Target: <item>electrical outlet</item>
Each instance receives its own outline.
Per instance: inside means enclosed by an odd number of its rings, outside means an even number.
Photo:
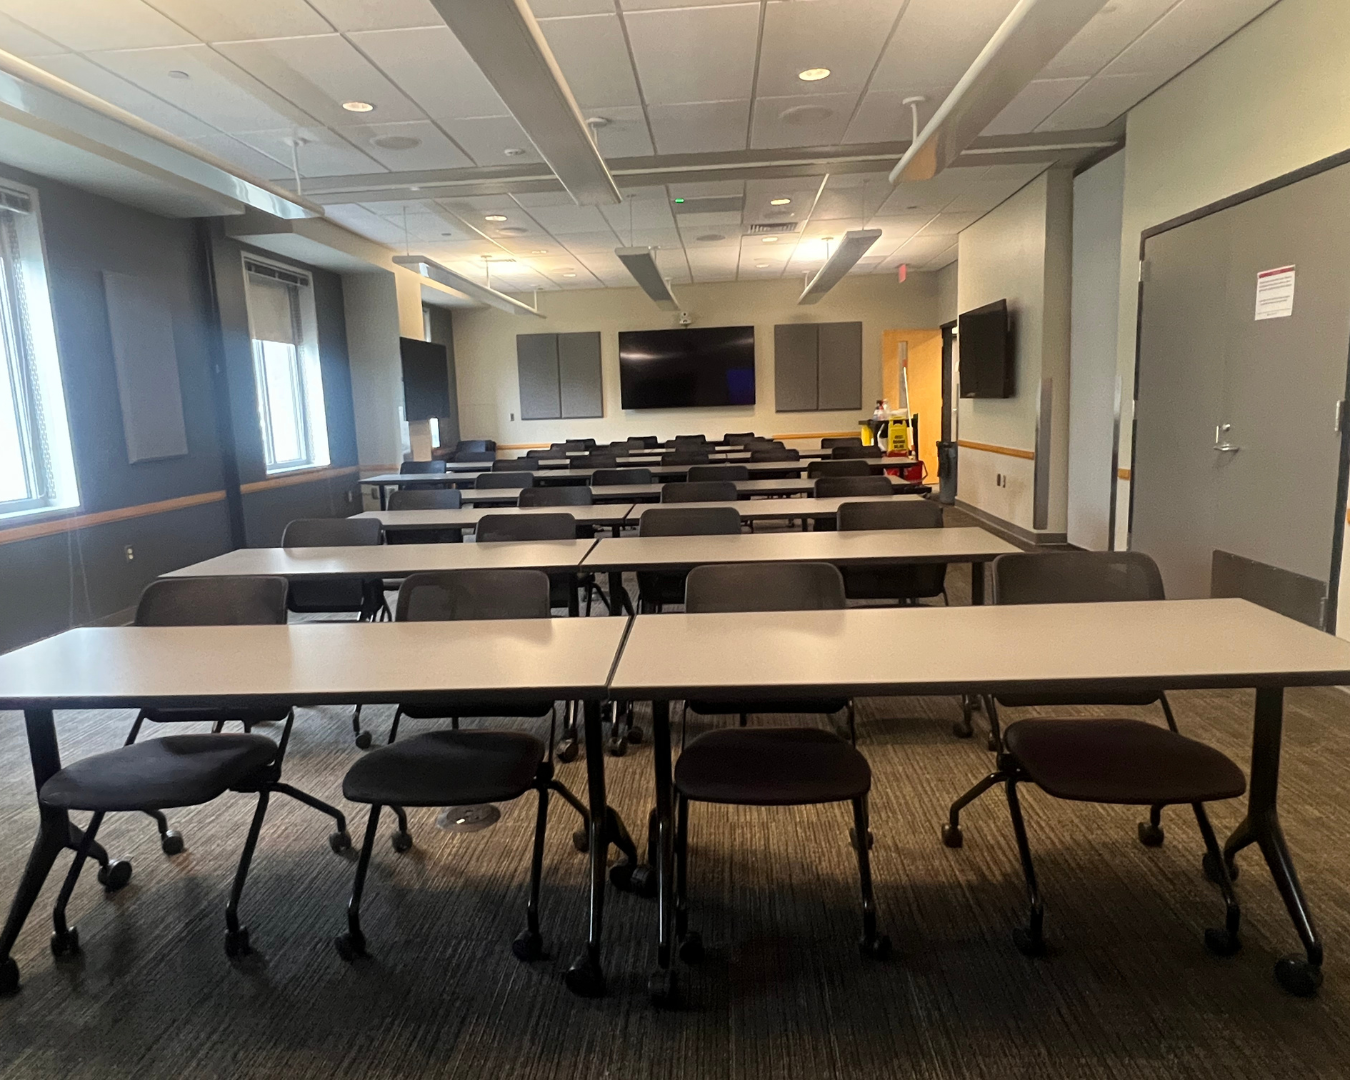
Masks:
[[[133,547],[130,545],[124,546],[125,559],[129,562],[134,560],[135,556]]]
[[[513,421],[515,420],[515,416],[513,411],[509,415],[510,420]]]

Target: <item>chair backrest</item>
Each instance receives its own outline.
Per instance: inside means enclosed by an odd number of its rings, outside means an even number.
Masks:
[[[929,500],[897,499],[871,502],[845,503],[840,505],[838,513],[838,531],[933,528],[941,528],[943,524],[942,506]]]
[[[672,452],[664,453],[660,458],[660,465],[686,465],[707,464],[709,460],[708,452],[689,450],[677,450]]]
[[[456,451],[494,451],[498,448],[495,440],[479,439],[472,439],[468,440],[460,440],[456,446]]]
[[[522,488],[534,486],[534,476],[533,472],[521,470],[482,473],[475,477],[474,485],[476,489],[493,488]]]
[[[650,484],[654,481],[651,472],[648,468],[637,467],[609,468],[598,469],[591,475],[591,487],[604,486]]]
[[[660,446],[660,439],[656,436],[636,436],[629,439],[630,442],[634,441],[641,442],[644,448],[653,449]]]
[[[820,444],[822,449],[832,449],[836,447],[847,446],[856,446],[860,447],[863,445],[861,437],[857,436],[850,436],[848,437],[827,437],[821,439]]]
[[[721,507],[654,508],[643,511],[639,520],[639,536],[726,535],[735,535],[741,532],[741,518],[734,506]]]
[[[566,440],[561,444],[563,450],[567,452],[581,452],[586,451],[590,448],[587,444],[587,440],[576,439]]]
[[[862,459],[879,458],[884,456],[883,452],[879,446],[873,446],[851,445],[836,446],[831,449],[831,457],[837,459]]]
[[[593,449],[597,446],[597,441],[593,438],[584,438],[578,441],[582,444],[583,448],[588,450]]]
[[[757,437],[753,432],[747,432],[743,433],[727,433],[722,436],[721,443],[728,445],[742,445],[748,442],[756,441]]]
[[[491,471],[498,472],[528,471],[533,472],[539,469],[539,459],[526,457],[513,459],[497,459],[492,462]]]
[[[237,576],[239,577],[162,578],[150,583],[141,594],[133,623],[138,626],[268,625],[286,623],[288,584],[285,578],[269,576]]]
[[[818,498],[826,498],[860,496],[886,496],[895,494],[891,479],[884,475],[869,475],[864,476],[822,477],[814,482],[814,495]]]
[[[840,609],[846,607],[844,582],[839,570],[831,564],[822,562],[775,562],[702,565],[691,570],[686,580],[685,606],[688,612],[747,612]]]
[[[749,471],[744,465],[736,464],[709,464],[692,466],[688,471],[687,478],[689,482],[712,481],[728,481],[747,480],[751,477]]]
[[[663,484],[661,490],[661,503],[719,501],[735,502],[738,498],[738,492],[734,482],[727,480],[713,481],[681,482]]]
[[[823,476],[864,476],[871,475],[872,469],[865,461],[857,460],[813,460],[808,465],[807,472],[808,480]]]
[[[446,462],[442,460],[433,460],[429,461],[405,461],[401,463],[399,471],[401,475],[426,474],[444,474],[446,470]]]
[[[568,506],[588,506],[593,504],[593,496],[590,487],[578,485],[561,485],[557,486],[538,486],[522,489],[519,496],[517,505],[521,507]]]
[[[1060,552],[1022,553],[1001,556],[993,561],[993,600],[1000,604],[1110,602],[1166,599],[1160,571],[1151,557],[1139,552],[1064,551]]]
[[[405,579],[399,590],[395,613],[395,621],[448,621],[496,619],[546,618],[550,616],[550,583],[547,573],[532,569],[468,569],[411,574]]]
[[[557,456],[555,451],[548,449],[535,448],[526,451],[526,457],[529,459],[540,459]]]
[[[378,519],[347,517],[297,519],[288,523],[283,532],[282,548],[356,546],[377,546],[381,541],[382,528]]]
[[[750,453],[751,462],[770,461],[800,461],[800,451],[792,448],[777,447],[753,448]]]
[[[496,450],[460,450],[455,453],[453,460],[457,462],[490,462],[495,460],[496,456]]]
[[[459,489],[427,489],[401,490],[390,492],[388,499],[388,510],[398,510],[460,509],[462,505],[462,495]]]
[[[577,539],[577,525],[573,515],[565,513],[532,514],[531,515],[487,514],[480,518],[476,527],[476,538],[479,543],[515,541]]]
[[[617,454],[592,452],[574,459],[571,465],[575,468],[617,468],[618,464]]]
[[[673,442],[676,446],[685,445],[703,445],[707,443],[706,435],[698,434],[693,435],[678,435],[674,437]]]

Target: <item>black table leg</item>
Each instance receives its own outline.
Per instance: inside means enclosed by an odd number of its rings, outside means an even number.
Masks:
[[[971,562],[971,605],[983,605],[985,597],[985,565],[981,562]]]
[[[387,510],[387,487],[383,484],[378,484],[377,487],[379,502],[381,511]]]
[[[656,834],[658,897],[658,968],[649,976],[648,989],[653,1003],[659,1006],[671,1003],[675,993],[673,962],[674,931],[673,858],[673,795],[671,741],[668,701],[652,701],[653,722],[652,728],[656,807],[653,817]],[[653,846],[649,840],[649,852]]]
[[[596,997],[603,995],[605,986],[601,957],[601,937],[606,868],[611,829],[607,809],[600,701],[589,700],[584,703],[584,728],[589,807],[590,907],[586,953],[566,972],[565,981],[569,989],[581,996]]]
[[[1305,950],[1305,956],[1291,955],[1277,961],[1275,969],[1276,978],[1287,991],[1302,996],[1314,994],[1322,981],[1323,944],[1317,934],[1282,831],[1277,807],[1282,731],[1283,688],[1264,688],[1256,691],[1248,812],[1224,845],[1224,856],[1231,868],[1236,854],[1253,843],[1258,845],[1282,897]]]

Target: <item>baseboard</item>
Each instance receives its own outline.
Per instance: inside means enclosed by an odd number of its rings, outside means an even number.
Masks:
[[[1031,548],[1046,547],[1062,547],[1067,545],[1067,534],[1063,532],[1054,532],[1046,530],[1029,530],[993,515],[958,498],[955,504],[959,509],[975,518],[986,528],[1005,539]]]

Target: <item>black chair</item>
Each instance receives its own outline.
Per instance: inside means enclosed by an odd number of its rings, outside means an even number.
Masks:
[[[401,463],[399,471],[401,475],[442,475],[447,472],[445,460],[437,460],[427,461],[405,461]],[[398,490],[409,490],[410,488],[402,487]]]
[[[502,706],[486,701],[476,702],[401,704],[396,712],[388,744],[362,757],[343,777],[344,798],[371,806],[347,911],[348,930],[335,939],[336,952],[349,962],[368,954],[360,919],[360,906],[382,807],[393,807],[400,825],[390,840],[395,851],[405,852],[413,845],[404,808],[507,802],[534,790],[538,795],[526,930],[513,941],[512,952],[524,962],[544,956],[538,916],[549,794],[556,791],[583,819],[577,848],[586,851],[589,816],[585,806],[553,775],[553,720],[547,742],[520,731],[458,730],[458,720],[464,716],[501,715]],[[472,570],[412,575],[402,584],[396,606],[396,621],[431,621],[547,618],[550,614],[550,586],[545,573],[528,570]],[[450,719],[453,727],[395,742],[399,725],[404,716],[414,719]],[[508,710],[513,717],[555,717],[555,702],[542,700],[517,704]]]
[[[540,468],[539,459],[527,457],[526,458],[504,459],[493,460],[490,472],[505,472],[522,471],[535,472]]]
[[[481,473],[476,476],[474,482],[475,489],[498,489],[525,488],[533,486],[535,478],[533,471],[523,470],[510,470]]]
[[[746,443],[755,441],[758,437],[752,432],[747,432],[743,433],[727,433],[722,436],[721,443],[725,445],[742,445]]]
[[[462,505],[462,495],[458,489],[425,488],[413,490],[398,490],[391,492],[388,498],[388,510],[451,510],[460,509]],[[385,540],[387,544],[427,543],[461,543],[463,539],[462,529],[449,527],[430,531],[407,532],[395,531],[386,533]]]
[[[464,451],[475,452],[496,451],[497,445],[494,440],[476,439],[470,440],[459,440],[456,446],[456,452]]]
[[[831,449],[831,458],[836,459],[872,459],[884,457],[883,450],[875,445],[866,446],[849,444],[851,445],[836,446]]]
[[[574,459],[571,467],[578,468],[618,468],[618,456],[611,453],[591,452]]]
[[[561,444],[561,448],[566,452],[572,453],[585,452],[589,450],[594,443],[594,440],[575,439],[570,440],[566,440]]]
[[[842,567],[846,596],[850,599],[891,599],[903,604],[940,596],[947,602],[945,587],[946,563],[884,567]],[[839,531],[939,528],[943,526],[942,506],[926,500],[888,499],[876,502],[843,503],[839,508],[837,518]]]
[[[636,441],[641,443],[645,449],[654,449],[660,446],[660,439],[656,436],[635,436],[628,438],[630,442]]]
[[[627,467],[598,469],[591,475],[591,487],[626,485],[643,485],[653,483],[653,478],[650,469],[642,467]]]
[[[737,501],[738,491],[733,480],[710,480],[704,481],[666,483],[661,486],[661,503]]]
[[[814,481],[814,496],[818,498],[829,498],[867,496],[889,496],[894,494],[894,486],[890,478],[881,474],[871,474],[856,476],[822,476]]]
[[[687,482],[726,481],[744,481],[750,479],[750,473],[746,465],[734,464],[711,464],[692,466],[689,470],[687,476]]]
[[[638,536],[734,535],[741,533],[741,517],[733,504],[725,507],[650,508],[640,515]],[[639,612],[660,612],[665,604],[683,603],[687,571],[638,571]],[[670,487],[685,485],[666,485]]]
[[[752,449],[750,458],[751,462],[770,461],[800,461],[800,451],[796,449],[772,447],[762,449],[758,448]]]
[[[544,459],[558,456],[551,449],[541,448],[534,448],[526,451],[526,457],[529,459]]]
[[[51,949],[58,958],[79,952],[78,931],[66,923],[66,909],[85,860],[95,851],[102,864],[98,880],[111,890],[125,885],[130,876],[130,863],[109,861],[95,839],[106,813],[143,812],[158,820],[163,851],[172,856],[184,850],[181,835],[167,828],[163,810],[204,804],[232,791],[259,796],[226,908],[226,953],[233,958],[250,952],[248,931],[238,921],[238,907],[271,794],[286,794],[334,818],[337,828],[328,839],[333,851],[342,852],[352,847],[342,812],[281,780],[281,768],[295,715],[290,707],[141,709],[122,747],[73,762],[47,780],[38,795],[43,806],[93,814],[56,901]],[[284,578],[243,576],[226,578],[172,578],[153,581],[142,594],[134,619],[137,626],[281,625],[287,622],[287,583]],[[213,724],[213,733],[170,735],[137,743],[137,737],[146,719],[155,723],[203,722]],[[252,726],[275,722],[283,725],[278,741],[251,732]],[[227,722],[241,722],[246,730],[241,735],[220,731]]]
[[[662,454],[659,460],[660,465],[690,465],[707,464],[710,460],[708,452],[701,450],[688,450],[679,449]]]
[[[1220,751],[1179,734],[1167,697],[1155,691],[1099,693],[999,694],[996,702],[1009,707],[1161,704],[1167,727],[1132,719],[1023,719],[1009,725],[1000,737],[994,699],[985,698],[991,721],[991,744],[999,749],[998,767],[952,805],[941,835],[947,847],[962,847],[961,810],[997,783],[1004,785],[1028,895],[1029,923],[1013,932],[1018,949],[1031,956],[1043,952],[1043,909],[1017,793],[1018,783],[1032,782],[1052,796],[1071,801],[1150,807],[1150,821],[1138,824],[1139,841],[1150,847],[1163,843],[1160,815],[1163,806],[1190,803],[1205,846],[1204,871],[1220,887],[1226,906],[1226,927],[1206,930],[1205,943],[1212,952],[1227,956],[1239,950],[1240,909],[1232,889],[1233,868],[1223,857],[1203,804],[1241,796],[1247,788],[1242,770]],[[1157,565],[1144,553],[1074,551],[1004,555],[993,562],[993,599],[998,605],[1162,600],[1166,597]]]
[[[709,444],[706,436],[699,434],[693,435],[677,435],[672,440],[672,444],[676,446],[703,446]]]
[[[495,450],[457,450],[452,458],[456,462],[493,462],[496,458],[496,454]]]
[[[863,460],[813,460],[808,463],[807,470],[807,478],[812,480],[825,476],[835,477],[842,476],[867,476],[872,475],[872,468]]]
[[[862,955],[882,959],[890,953],[890,939],[878,931],[870,871],[868,798],[871,775],[867,761],[848,740],[818,728],[737,728],[700,733],[679,756],[674,768],[675,808],[675,930],[681,959],[695,963],[702,955],[702,938],[688,927],[688,819],[690,802],[762,806],[789,806],[849,802],[853,811],[852,842],[857,854],[863,915]],[[845,607],[843,582],[836,568],[824,563],[768,563],[700,566],[689,572],[685,600],[689,612],[770,611],[835,609]],[[741,712],[756,711],[797,712],[838,711],[852,704],[846,701],[688,702],[694,711]]]
[[[521,490],[517,505],[521,507],[541,507],[588,506],[593,505],[593,496],[590,487],[578,485],[558,485],[556,486],[530,487]],[[583,528],[593,530],[590,526],[578,526],[578,538],[586,538],[580,534]]]
[[[822,449],[831,449],[843,446],[850,446],[861,447],[864,445],[860,436],[849,436],[847,437],[825,437],[820,440],[820,445]]]
[[[577,524],[574,516],[566,513],[525,515],[505,514],[486,514],[479,519],[476,528],[476,540],[481,543],[577,539]],[[570,616],[579,614],[579,606],[576,574],[568,572],[548,575],[550,580],[552,607],[566,607]]]

